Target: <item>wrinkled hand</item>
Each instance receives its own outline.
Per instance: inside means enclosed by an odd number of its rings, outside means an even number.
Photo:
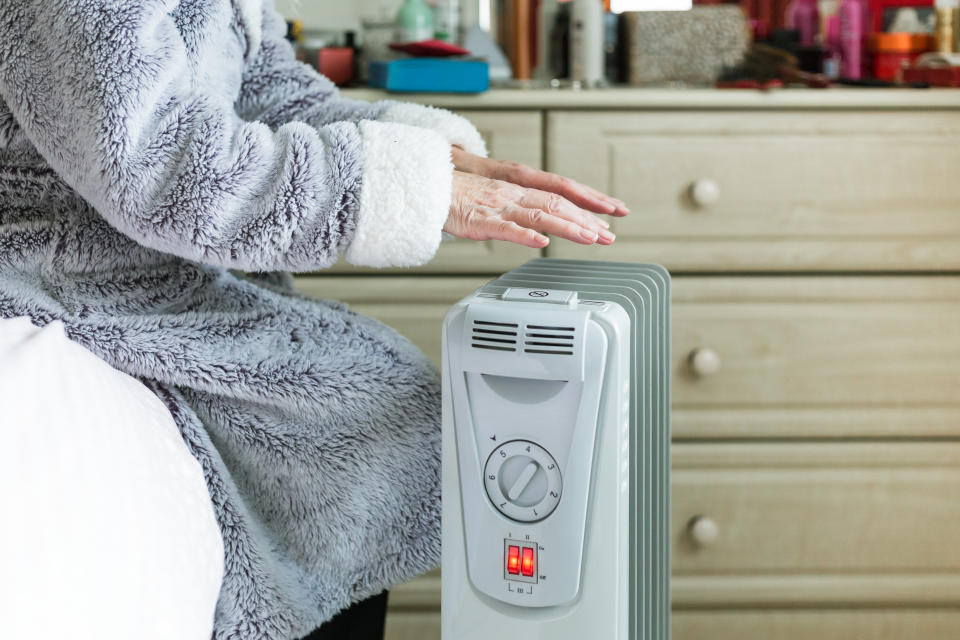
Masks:
[[[452,156],[454,165],[453,190],[450,213],[443,230],[458,237],[476,240],[504,240],[540,249],[550,243],[545,233],[583,244],[610,245],[616,237],[609,231],[609,225],[593,213],[623,216],[629,212],[623,202],[567,178],[521,165],[482,158],[454,147]]]

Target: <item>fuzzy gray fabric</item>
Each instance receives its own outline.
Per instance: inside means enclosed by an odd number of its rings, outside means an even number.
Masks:
[[[291,291],[280,277],[240,277],[227,269],[261,272],[315,269],[333,264],[354,234],[363,169],[357,121],[377,118],[388,106],[342,100],[330,83],[294,60],[274,10],[264,6],[262,37],[243,22],[241,5],[227,0],[0,0],[0,317],[29,316],[38,326],[60,318],[69,336],[118,369],[142,379],[169,407],[193,453],[202,463],[226,546],[226,572],[215,622],[215,638],[286,639],[304,635],[344,607],[435,566],[439,557],[439,380],[423,355],[395,332],[338,304],[307,299]]]

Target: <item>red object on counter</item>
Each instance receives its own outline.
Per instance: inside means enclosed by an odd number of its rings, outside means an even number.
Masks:
[[[339,86],[347,85],[353,78],[354,68],[354,49],[346,47],[326,47],[319,49],[317,55],[317,67],[318,71]]]
[[[409,54],[416,57],[445,57],[463,55],[467,55],[471,52],[463,48],[445,41],[437,40],[424,40],[424,41],[400,43],[393,43],[389,44],[389,48]]]
[[[754,79],[745,78],[731,81],[717,81],[716,87],[722,89],[754,89],[764,91],[783,88],[784,84],[782,80],[778,78],[771,79],[762,81]]]
[[[926,83],[933,87],[960,87],[960,67],[911,67],[903,71],[903,81],[907,83]]]
[[[870,49],[873,54],[873,76],[878,79],[892,81],[899,81],[904,69],[911,66],[914,61],[923,53],[933,48],[933,38],[930,34],[910,33],[873,33],[870,38]]]

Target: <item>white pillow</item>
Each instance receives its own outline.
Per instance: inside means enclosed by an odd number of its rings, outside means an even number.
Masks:
[[[38,329],[22,318],[0,321],[0,636],[7,640],[59,638],[109,640],[210,640],[223,569],[222,542],[200,467],[188,451],[166,407],[138,381],[115,370],[82,347],[68,340],[59,321]]]

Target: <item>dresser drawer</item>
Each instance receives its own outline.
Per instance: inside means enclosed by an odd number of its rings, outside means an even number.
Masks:
[[[902,610],[858,609],[822,610],[674,611],[672,618],[672,640],[945,640],[960,637],[960,611],[949,609],[908,609]],[[439,610],[429,611],[392,611],[388,614],[385,640],[441,640],[441,623]]]
[[[672,640],[944,640],[960,637],[960,610],[938,608],[934,609],[860,609],[721,611],[677,611],[672,615]]]
[[[538,111],[460,111],[459,113],[473,122],[486,142],[490,157],[517,162],[538,168],[542,167],[542,114]],[[392,269],[387,271],[398,273],[497,273],[508,270],[540,255],[540,251],[510,243],[493,241],[483,242],[457,240],[450,242],[444,242],[431,262],[412,271],[408,269]],[[386,272],[356,267],[342,260],[335,268],[335,272],[373,274]]]
[[[674,444],[672,483],[672,590],[675,609],[785,607],[960,607],[960,507],[960,442],[734,443],[680,443]],[[440,576],[434,572],[392,590],[389,604],[394,610],[421,611],[439,606]],[[692,524],[708,522],[716,534],[712,540]]]
[[[673,280],[672,366],[673,370],[673,435],[677,438],[744,438],[960,436],[960,277],[750,277],[678,277]],[[451,305],[487,282],[488,278],[427,276],[414,277],[308,276],[297,279],[300,290],[311,296],[341,300],[393,327],[423,349],[435,364],[440,365],[442,319]],[[698,374],[690,354],[712,352],[720,368],[714,373]]]
[[[441,619],[439,610],[427,611],[403,611],[391,610],[387,615],[384,640],[441,640]]]
[[[679,606],[773,604],[945,602],[960,604],[960,506],[960,442],[927,443],[905,442],[901,443],[790,443],[675,444],[673,451],[672,506],[673,555],[672,560],[674,604]]]
[[[960,436],[960,277],[907,277],[680,277],[673,280],[673,437],[759,437]]]
[[[548,255],[662,262],[671,270],[894,270],[960,267],[960,181],[955,177],[960,161],[960,111],[915,111],[875,112],[827,111],[779,112],[615,112],[603,113],[551,112],[548,118],[547,168],[609,191],[632,206],[633,215],[614,224],[619,241],[609,249],[555,243],[548,248]]]

